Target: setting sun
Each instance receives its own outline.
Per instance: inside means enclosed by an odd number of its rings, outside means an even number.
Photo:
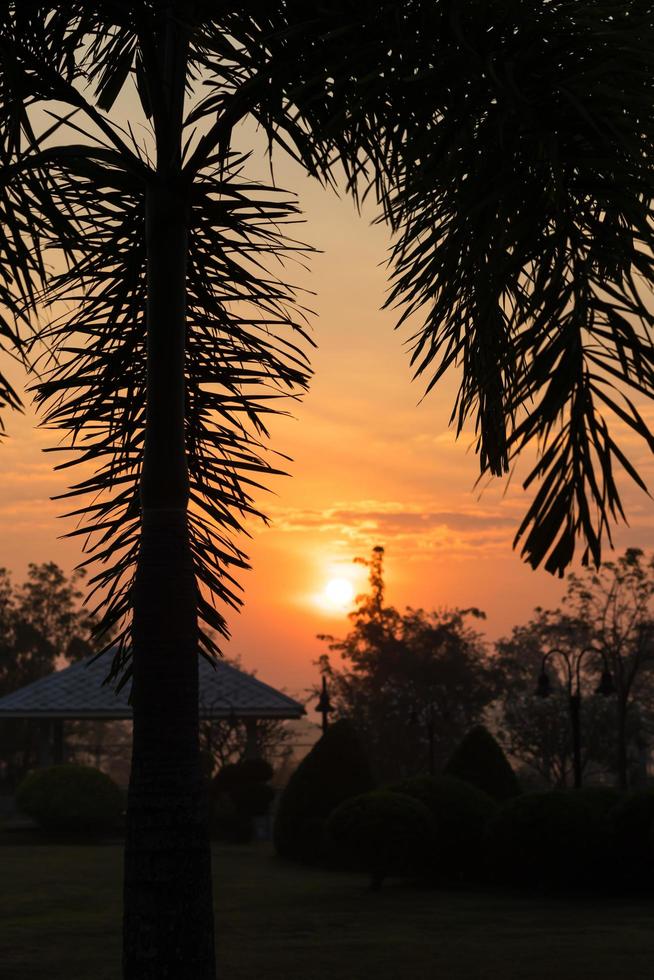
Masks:
[[[352,584],[349,580],[342,578],[334,578],[328,582],[324,590],[324,597],[327,604],[333,608],[340,609],[344,609],[350,606],[354,597],[354,588]]]

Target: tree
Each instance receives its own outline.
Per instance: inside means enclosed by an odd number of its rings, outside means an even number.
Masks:
[[[580,575],[570,574],[564,602],[575,618],[584,624],[588,638],[603,654],[610,669],[615,689],[617,716],[616,747],[618,781],[621,789],[626,789],[629,781],[629,735],[642,740],[643,734],[638,730],[638,705],[654,706],[654,555],[647,558],[641,549],[629,548],[615,561],[604,561],[598,570]]]
[[[80,569],[74,570],[69,578],[54,561],[40,564],[28,563],[28,577],[17,595],[19,619],[36,631],[56,657],[61,657],[70,662],[83,658],[94,651],[90,639],[96,623],[91,615],[80,604],[83,594],[79,587],[85,578],[85,572]]]
[[[594,619],[580,615],[581,609],[570,606],[566,611],[537,609],[533,618],[525,624],[514,627],[511,636],[498,641],[496,648],[496,666],[502,678],[495,713],[500,735],[508,752],[518,761],[536,773],[547,783],[559,788],[570,784],[573,762],[569,692],[562,664],[557,657],[548,659],[547,668],[551,684],[551,695],[544,699],[537,696],[537,683],[545,654],[552,650],[568,651],[574,658],[581,656],[581,772],[595,771],[596,776],[617,773],[616,741],[619,725],[619,700],[596,693],[602,675],[604,662]],[[639,734],[636,715],[625,734],[626,744],[634,748]],[[577,591],[578,579],[572,575],[568,588]]]
[[[353,627],[344,639],[322,636],[332,652],[338,653],[346,665],[340,669],[333,665],[327,654],[318,662],[330,685],[330,698],[337,717],[350,719],[360,733],[378,779],[387,781],[424,771],[434,772],[442,766],[465,733],[480,717],[495,693],[493,672],[487,661],[485,648],[479,635],[465,623],[468,616],[483,616],[478,610],[442,610],[429,613],[408,608],[403,614],[393,607],[384,605],[383,548],[377,546],[368,561],[370,592],[358,598],[359,608],[349,616]]]
[[[0,696],[10,693],[52,672],[59,658],[68,663],[94,651],[91,635],[93,620],[79,604],[81,593],[77,587],[84,575],[75,572],[69,578],[54,562],[39,564],[29,563],[27,580],[19,587],[14,586],[6,569],[0,569]],[[13,785],[37,762],[37,723],[28,719],[8,719],[0,722],[0,758],[7,781]]]
[[[283,258],[299,248],[282,233],[298,212],[293,197],[248,180],[231,136],[247,115],[323,182],[335,185],[341,172],[355,197],[373,192],[394,234],[391,303],[404,303],[404,315],[426,309],[426,322],[414,338],[413,363],[431,387],[448,367],[460,364],[462,381],[453,416],[458,429],[473,416],[482,470],[503,473],[524,446],[538,439],[543,450],[530,479],[542,482],[518,535],[528,561],[562,573],[580,537],[597,563],[609,520],[621,512],[613,462],[643,482],[610,433],[603,412],[614,414],[652,445],[644,420],[617,387],[650,395],[652,386],[651,314],[633,276],[652,282],[650,209],[652,112],[652,28],[647,4],[555,2],[371,2],[213,4],[206,0],[7,1],[0,7],[0,106],[2,110],[0,213],[5,232],[0,242],[0,343],[36,371],[36,397],[47,421],[70,434],[69,447],[96,469],[71,490],[96,569],[92,583],[103,603],[104,625],[123,629],[114,672],[132,681],[135,733],[127,828],[124,976],[209,978],[214,974],[209,855],[198,748],[197,652],[215,653],[197,619],[227,636],[224,608],[240,604],[235,576],[247,561],[233,538],[246,514],[259,514],[252,495],[272,468],[262,457],[266,418],[282,392],[298,393],[308,382],[302,317],[292,287],[266,269],[266,258]],[[142,118],[122,119],[117,97],[135,84]],[[55,312],[31,348],[28,335],[45,309]],[[0,400],[16,408],[20,397],[2,377]]]

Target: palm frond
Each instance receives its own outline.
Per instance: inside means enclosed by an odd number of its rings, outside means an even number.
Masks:
[[[623,514],[615,468],[642,482],[608,424],[626,424],[651,447],[651,435],[627,394],[652,395],[652,321],[645,297],[652,285],[653,24],[649,5],[611,0],[552,0],[548,3],[468,0],[455,3],[341,3],[316,6],[255,4],[206,23],[196,57],[210,74],[207,95],[194,111],[193,122],[216,118],[193,163],[218,139],[228,141],[235,118],[252,113],[270,136],[323,181],[335,183],[340,166],[355,197],[374,190],[393,234],[389,304],[401,307],[400,325],[415,315],[424,322],[411,341],[414,375],[426,377],[428,392],[450,367],[461,368],[461,383],[451,417],[458,433],[473,419],[481,473],[502,474],[528,446],[539,445],[542,456],[525,486],[542,481],[517,537],[526,560],[561,574],[579,537],[585,544],[582,560],[600,561],[602,539]]]
[[[516,538],[527,561],[562,575],[580,538],[584,544],[582,560],[600,562],[602,541],[615,519],[624,517],[615,469],[622,469],[642,487],[642,480],[618,442],[614,424],[626,425],[654,449],[654,440],[628,393],[651,398],[654,391],[653,319],[646,300],[654,280],[652,260],[653,26],[647,9],[615,2],[555,2],[547,4],[441,4],[414,57],[424,66],[411,83],[417,95],[407,116],[391,116],[392,168],[378,182],[385,215],[396,235],[391,254],[393,281],[389,302],[403,305],[402,322],[413,313],[425,319],[413,338],[414,374],[428,377],[428,391],[450,366],[460,366],[462,379],[452,418],[458,432],[473,418],[482,473],[501,474],[529,446],[539,446],[540,459],[525,484],[540,483]]]
[[[189,525],[201,593],[199,613],[205,626],[204,650],[215,652],[209,630],[228,636],[223,607],[241,605],[240,590],[234,572],[247,567],[247,558],[234,539],[248,516],[263,517],[252,496],[277,469],[265,458],[266,416],[277,409],[277,398],[305,387],[310,373],[302,343],[308,340],[301,309],[296,309],[296,292],[268,269],[271,259],[281,260],[304,247],[284,236],[284,224],[297,218],[297,206],[282,192],[246,180],[236,159],[218,173],[207,171],[192,189],[188,289],[186,445],[191,497]],[[120,630],[114,672],[120,674],[129,663],[129,618],[130,592],[139,541],[139,486],[146,400],[144,186],[128,172],[108,167],[104,177],[67,159],[65,169],[49,172],[58,192],[60,212],[70,212],[69,240],[63,243],[74,259],[67,270],[49,282],[49,301],[55,309],[66,307],[38,336],[46,351],[37,367],[43,379],[35,386],[36,401],[45,405],[45,423],[70,434],[62,449],[76,456],[59,465],[90,464],[94,471],[63,496],[80,501],[70,513],[80,524],[71,534],[85,537],[88,563],[99,569],[90,580],[99,604],[104,629]]]

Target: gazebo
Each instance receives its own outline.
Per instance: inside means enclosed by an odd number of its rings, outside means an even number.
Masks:
[[[40,721],[39,764],[43,766],[65,761],[64,724],[65,720],[132,720],[132,709],[128,702],[129,684],[117,692],[114,685],[103,683],[108,674],[111,655],[111,650],[96,660],[88,658],[44,677],[0,698],[0,719],[31,719]],[[201,657],[199,664],[199,697],[200,717],[204,720],[229,719],[243,721],[246,728],[249,754],[256,752],[256,721],[266,719],[298,719],[305,714],[305,709],[299,702],[258,679],[221,660],[213,665]]]

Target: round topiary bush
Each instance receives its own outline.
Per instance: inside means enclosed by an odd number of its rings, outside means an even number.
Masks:
[[[601,851],[601,815],[579,791],[555,791],[551,792],[527,794],[509,801],[489,823],[487,837],[488,857],[489,865],[496,878],[507,883],[531,886],[583,887],[593,880],[593,870]]]
[[[328,815],[343,801],[372,789],[373,783],[369,765],[353,726],[343,719],[331,725],[296,769],[282,793],[275,817],[273,837],[277,853],[283,857],[306,862],[326,860],[324,829]]]
[[[617,884],[630,888],[651,890],[654,873],[654,852],[652,845],[654,830],[654,788],[629,793],[609,812],[614,856],[614,875]]]
[[[264,782],[245,782],[234,788],[231,793],[232,798],[238,811],[250,817],[262,817],[267,815],[271,804],[275,796],[275,790]]]
[[[273,770],[271,766],[266,760],[259,758],[246,759],[233,763],[229,763],[223,766],[212,780],[212,792],[218,793],[227,792],[242,785],[255,783],[260,784],[268,783],[273,778]]]
[[[421,776],[410,778],[390,787],[397,792],[407,794],[425,805],[431,814],[436,830],[436,842],[431,854],[430,869],[433,875],[459,878],[477,878],[482,876],[485,833],[486,825],[497,809],[497,804],[487,794],[467,783],[453,777],[441,775],[433,777]]]
[[[484,726],[479,725],[469,731],[455,750],[444,769],[444,773],[462,780],[480,789],[499,802],[512,798],[520,793],[518,780],[507,758],[498,742]]]
[[[427,807],[419,801],[406,795],[389,791],[373,791],[344,801],[329,816],[326,826],[327,837],[334,850],[349,864],[370,872],[372,889],[380,888],[384,879],[391,875],[412,875],[424,868],[424,864],[433,847],[434,831],[433,821]]]
[[[75,765],[62,765],[31,772],[19,786],[16,795],[16,802],[19,809],[32,818],[44,829],[57,832],[68,831],[79,833],[108,832],[119,828],[124,807],[124,794],[109,776],[95,768]]]
[[[612,787],[606,786],[588,786],[575,791],[576,795],[583,800],[591,807],[598,817],[603,819],[608,815],[610,811],[622,801],[623,795],[620,791]]]
[[[246,759],[238,762],[224,765],[212,781],[210,787],[210,825],[212,836],[216,839],[237,843],[247,843],[254,837],[254,818],[266,816],[276,793],[268,783],[273,775],[273,770],[269,763],[262,759]]]

